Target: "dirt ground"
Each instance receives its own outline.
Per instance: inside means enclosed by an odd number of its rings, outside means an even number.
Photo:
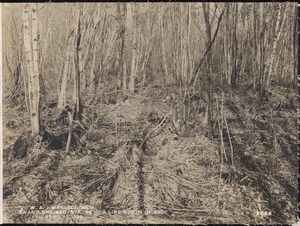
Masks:
[[[29,134],[30,123],[28,115],[23,106],[5,109],[4,114],[4,222],[9,223],[196,223],[212,223],[291,224],[296,222],[297,185],[296,174],[297,167],[296,148],[296,99],[292,90],[273,90],[266,102],[260,102],[258,94],[251,91],[235,91],[232,95],[226,94],[223,103],[223,110],[226,121],[222,141],[218,132],[218,125],[211,134],[207,125],[202,124],[204,112],[196,113],[193,129],[187,132],[174,132],[172,117],[174,113],[162,88],[158,86],[151,86],[135,94],[124,97],[110,95],[111,101],[104,95],[94,103],[84,107],[83,118],[81,125],[82,131],[74,137],[74,142],[69,153],[65,152],[65,142],[62,138],[63,148],[49,148],[49,142],[32,141],[25,152],[27,156],[15,158],[14,151],[15,141],[20,137]],[[48,131],[60,133],[64,128],[49,123],[57,114],[56,110],[49,107],[43,110],[44,123]]]

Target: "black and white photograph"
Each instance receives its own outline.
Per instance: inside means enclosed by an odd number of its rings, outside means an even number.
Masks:
[[[71,224],[289,224],[297,224],[297,195],[298,191],[297,172],[297,133],[300,129],[297,93],[298,55],[298,27],[299,20],[297,2],[278,2],[38,2],[2,3],[2,193],[3,223],[30,224],[58,223]]]

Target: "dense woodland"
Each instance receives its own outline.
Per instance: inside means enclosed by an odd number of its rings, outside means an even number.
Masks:
[[[297,42],[297,4],[288,2],[240,3],[35,3],[3,4],[2,29],[3,36],[2,55],[4,190],[4,222],[17,223],[223,223],[295,223],[297,188],[296,132]],[[47,211],[59,206],[90,206],[88,210],[75,213],[68,212],[59,214],[28,211],[32,206]]]

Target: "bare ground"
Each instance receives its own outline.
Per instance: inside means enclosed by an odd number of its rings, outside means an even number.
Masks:
[[[199,113],[195,118],[193,130],[188,133],[172,133],[172,110],[161,87],[153,86],[125,98],[115,95],[115,101],[108,100],[104,95],[96,100],[94,105],[85,106],[82,127],[83,131],[74,139],[78,142],[72,146],[69,154],[63,149],[51,150],[48,142],[34,142],[28,148],[28,155],[23,158],[12,158],[13,146],[18,137],[28,134],[30,125],[28,116],[23,107],[6,109],[4,113],[4,222],[9,223],[170,223],[275,223],[296,223],[296,165],[296,129],[295,98],[292,91],[280,90],[273,91],[266,102],[260,102],[258,95],[252,91],[237,91],[230,97],[225,94],[224,113],[228,123],[229,132],[224,128],[224,139],[225,155],[221,158],[221,143],[218,134],[208,134],[209,128],[201,123],[204,113]],[[53,129],[58,126],[50,125],[49,120],[58,114],[47,107],[43,113],[48,130]],[[158,120],[149,120],[150,112],[158,116]],[[230,158],[232,151],[234,158]]]

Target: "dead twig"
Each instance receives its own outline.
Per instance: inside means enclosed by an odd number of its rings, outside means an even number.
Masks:
[[[222,149],[223,149],[221,145],[220,158],[220,167],[219,180],[218,185],[217,202],[217,207],[219,208],[220,195],[219,195],[221,187],[222,176],[220,175],[222,175],[223,167],[223,154]],[[219,131],[220,135],[222,133],[220,125],[219,112],[218,97],[216,93],[216,99],[217,115]],[[222,139],[221,140],[222,142]]]
[[[223,115],[227,131],[228,135],[229,141],[231,152],[231,165],[234,166],[234,163],[233,156],[234,158],[233,154],[234,152],[232,143],[231,138],[231,137],[228,125],[227,120],[225,116],[226,115]]]
[[[68,111],[69,125],[69,131],[66,147],[66,153],[69,153],[69,150],[71,141],[73,128],[72,129],[73,125],[73,119],[72,112]]]

